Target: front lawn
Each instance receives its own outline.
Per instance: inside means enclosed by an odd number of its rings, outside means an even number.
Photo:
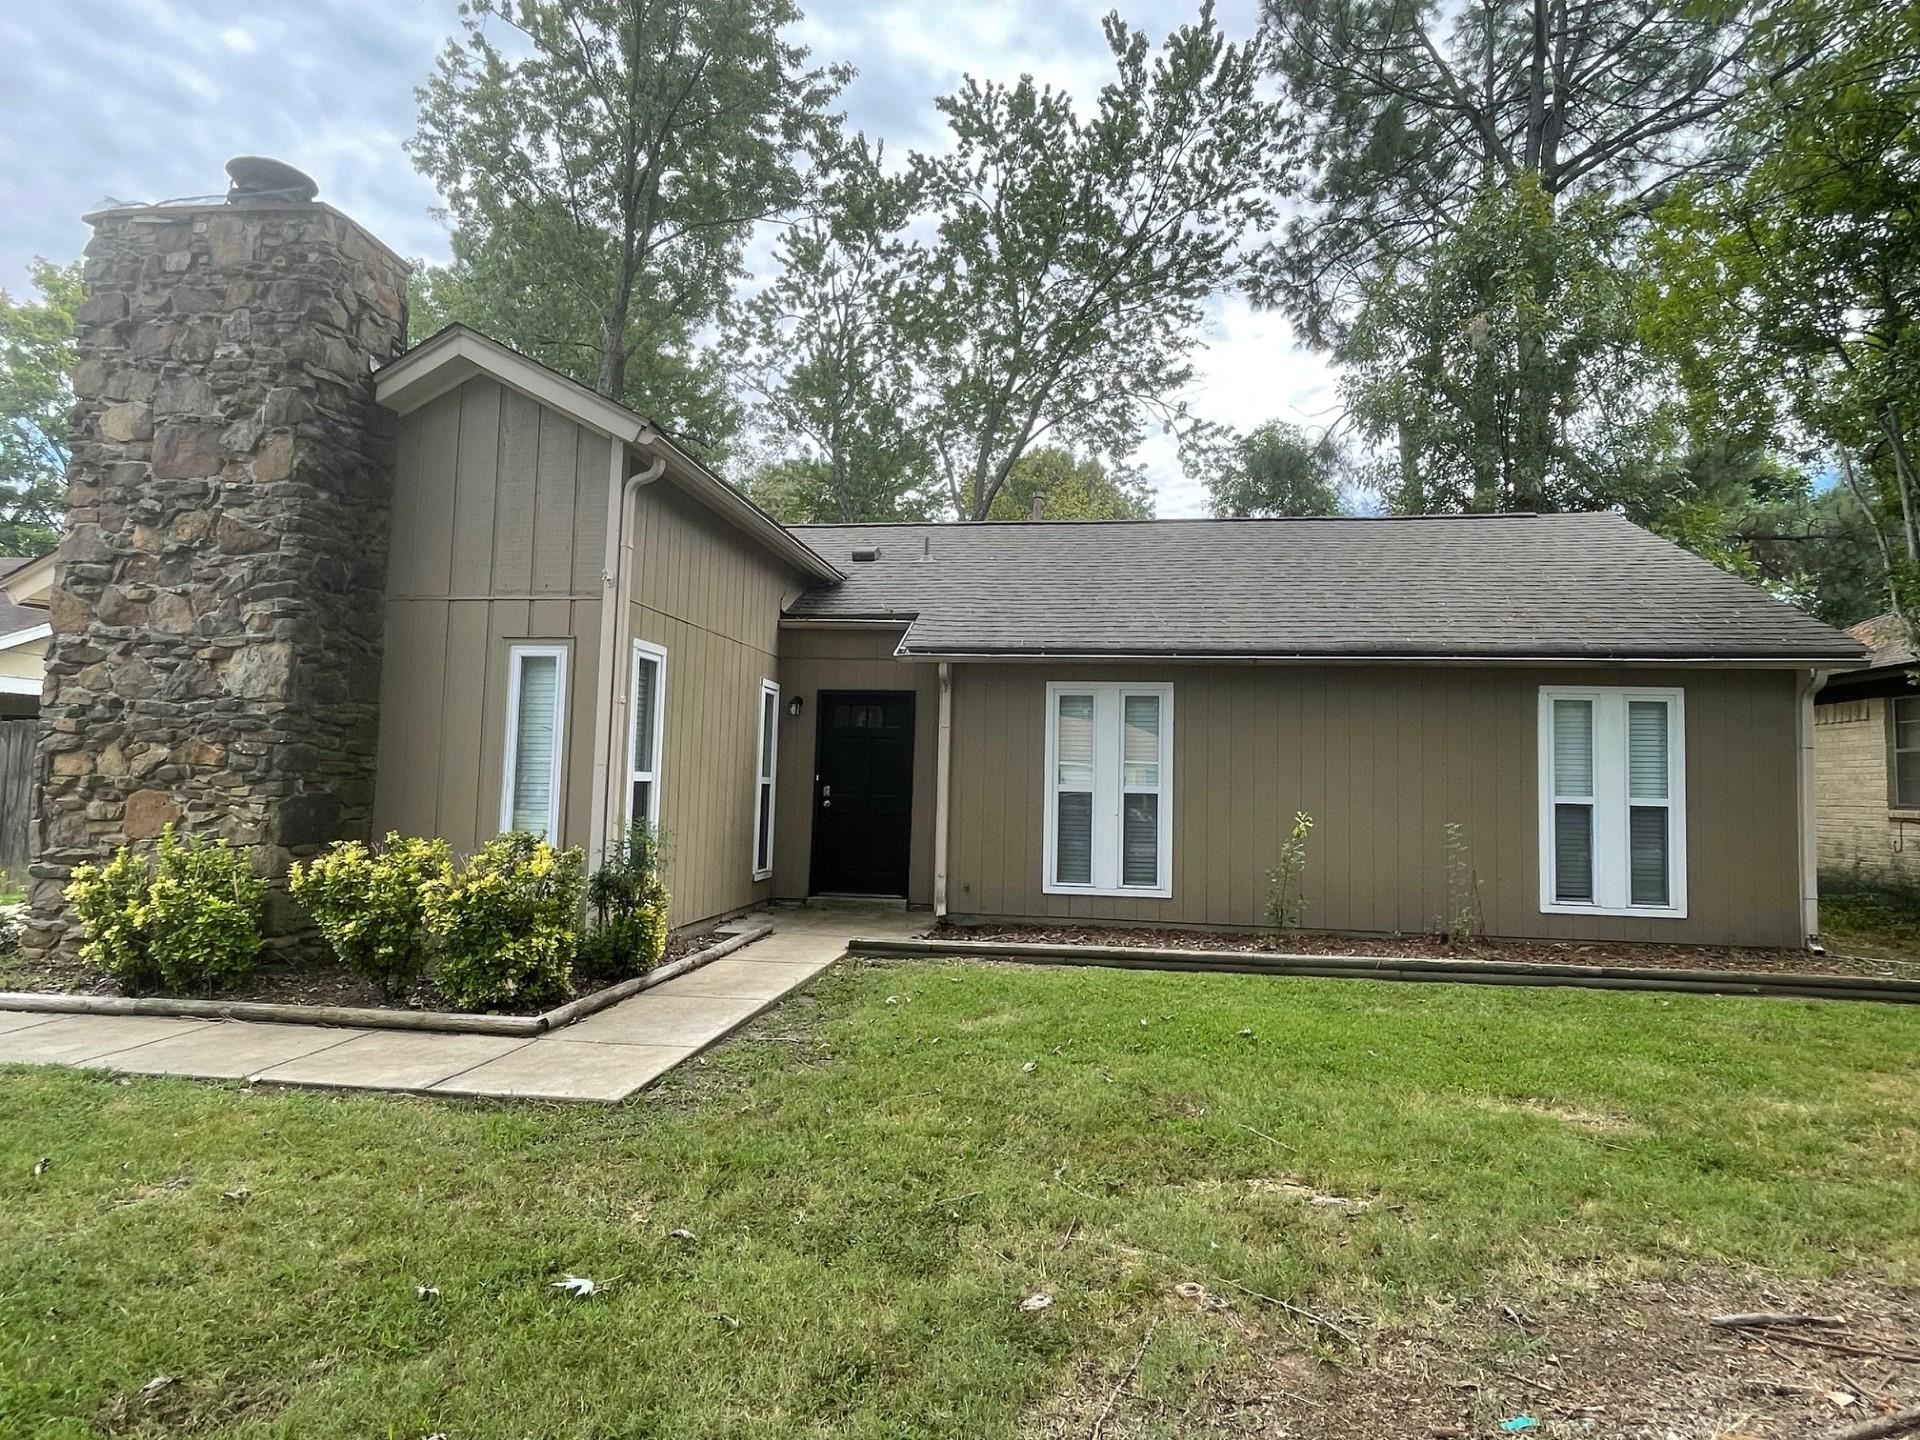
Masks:
[[[1492,1292],[1550,1305],[1573,1290],[1705,1272],[1783,1287],[1920,1280],[1920,1011],[1872,1005],[962,965],[843,966],[638,1102],[612,1110],[337,1097],[19,1069],[0,1076],[0,1435],[567,1436],[1085,1436],[1115,1398],[1108,1436],[1201,1432],[1224,1393],[1283,1350],[1302,1367],[1357,1366],[1384,1327],[1429,1324]],[[593,1277],[601,1293],[577,1300],[550,1285],[568,1275]],[[1314,1310],[1323,1328],[1271,1302]]]

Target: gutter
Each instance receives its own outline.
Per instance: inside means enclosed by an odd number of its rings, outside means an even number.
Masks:
[[[1276,653],[1156,651],[1101,652],[1082,649],[1042,650],[938,650],[906,647],[904,638],[895,658],[919,662],[1141,664],[1342,665],[1379,664],[1487,667],[1586,667],[1787,668],[1802,670],[1814,664],[1832,672],[1861,669],[1864,662],[1852,657],[1772,656],[1513,655],[1373,653]]]
[[[936,919],[944,919],[948,912],[948,876],[951,776],[952,686],[952,666],[943,661],[938,668],[938,719],[935,812],[933,908]]]
[[[1803,671],[1798,680],[1796,714],[1797,742],[1796,751],[1798,870],[1802,927],[1808,948],[1816,953],[1824,953],[1819,934],[1817,803],[1814,698],[1825,682],[1828,673],[1816,668]]]
[[[666,457],[657,455],[645,469],[627,476],[627,447],[624,441],[613,439],[609,474],[608,517],[596,676],[596,706],[602,698],[608,703],[603,723],[596,727],[593,760],[592,808],[589,821],[588,873],[600,867],[606,853],[614,808],[611,781],[611,758],[623,730],[627,707],[623,689],[619,684],[619,660],[627,640],[631,606],[625,603],[631,591],[632,536],[629,521],[637,491],[657,481],[665,473]]]

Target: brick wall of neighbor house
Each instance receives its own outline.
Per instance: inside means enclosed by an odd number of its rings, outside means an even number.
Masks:
[[[1824,884],[1891,883],[1920,889],[1920,821],[1894,819],[1889,806],[1886,698],[1877,697],[1818,705],[1815,710],[1815,763],[1819,870]]]
[[[338,835],[365,831],[372,797],[392,422],[375,404],[370,370],[404,345],[406,265],[356,224],[324,204],[268,204],[121,208],[94,215],[78,329],[66,539],[56,564],[38,769],[39,830],[28,944],[50,946],[67,937],[61,886],[76,863],[102,858],[124,841],[151,839],[168,820],[245,843],[268,876]],[[291,906],[270,905],[269,931],[291,927]]]

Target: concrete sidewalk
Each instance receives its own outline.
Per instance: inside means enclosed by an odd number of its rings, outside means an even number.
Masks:
[[[600,1102],[623,1099],[720,1039],[826,968],[855,936],[909,936],[926,927],[928,917],[893,909],[826,907],[760,912],[775,925],[772,935],[563,1029],[531,1039],[265,1023],[0,1011],[0,1063],[49,1063],[128,1073],[245,1080],[289,1086]]]

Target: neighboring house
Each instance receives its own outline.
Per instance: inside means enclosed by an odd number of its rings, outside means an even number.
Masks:
[[[402,353],[404,265],[329,206],[243,200],[97,214],[81,315],[70,533],[59,560],[41,768],[44,828],[32,943],[55,943],[65,926],[57,885],[72,865],[177,818],[251,844],[270,873],[342,833],[440,834],[464,851],[508,827],[538,831],[596,856],[637,815],[666,831],[676,926],[765,902],[840,894],[893,896],[948,916],[1256,926],[1294,812],[1314,816],[1303,889],[1311,928],[1427,932],[1467,905],[1492,935],[1794,945],[1814,930],[1811,702],[1823,671],[1860,664],[1863,646],[1615,515],[781,527],[646,419],[458,325]]]
[[[1859,623],[1847,632],[1869,649],[1867,667],[1831,675],[1816,697],[1815,717],[1819,872],[1829,884],[1887,884],[1920,890],[1920,691],[1910,678],[1917,664],[1910,635],[1894,615],[1886,614]]]
[[[16,557],[0,557],[0,718],[32,718],[39,714],[46,644],[51,634],[45,602],[45,590],[52,577],[52,557],[33,560]]]

